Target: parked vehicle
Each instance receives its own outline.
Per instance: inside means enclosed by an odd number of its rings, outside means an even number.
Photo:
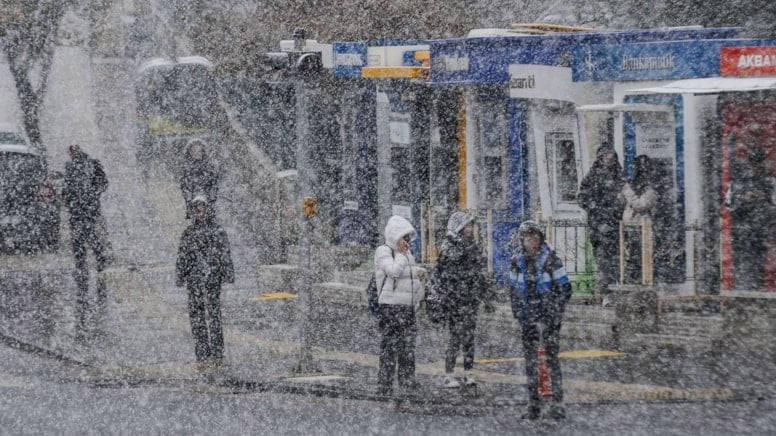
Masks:
[[[48,174],[45,153],[42,149],[32,146],[29,140],[20,128],[12,124],[0,124],[0,252],[15,252],[54,251],[59,249],[60,239],[60,204],[57,194],[57,179],[62,179],[60,174]]]

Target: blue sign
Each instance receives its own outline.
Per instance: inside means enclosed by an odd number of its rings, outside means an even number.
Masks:
[[[573,59],[578,57],[577,51],[584,47],[599,45],[613,47],[628,44],[670,40],[678,41],[683,40],[714,39],[735,38],[740,30],[736,28],[712,28],[708,29],[685,29],[618,31],[613,32],[549,34],[543,35],[522,35],[476,38],[464,38],[430,41],[431,59],[430,83],[438,85],[493,84],[507,83],[509,79],[508,67],[514,64],[571,67]]]
[[[729,46],[774,45],[776,41],[756,40],[687,40],[681,41],[622,44],[602,44],[580,45],[573,49],[572,80],[576,82],[585,81],[616,81],[620,82],[662,80],[674,80],[720,76],[720,48]]]
[[[367,42],[335,42],[333,45],[333,75],[341,77],[360,78],[362,68],[367,65]]]

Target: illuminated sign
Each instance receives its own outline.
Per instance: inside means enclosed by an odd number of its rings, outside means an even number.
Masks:
[[[721,74],[724,76],[764,76],[776,75],[776,47],[772,46],[743,46],[741,47],[725,47],[721,48]]]
[[[509,65],[509,94],[511,98],[525,98],[548,99],[567,101],[576,101],[576,95],[572,80],[572,68],[541,65]]]

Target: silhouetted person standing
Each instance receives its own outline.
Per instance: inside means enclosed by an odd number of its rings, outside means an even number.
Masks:
[[[621,194],[625,180],[615,150],[611,146],[603,145],[597,150],[596,159],[590,171],[581,182],[578,199],[580,206],[586,211],[589,236],[594,252],[597,268],[597,287],[600,294],[603,298],[603,305],[608,306],[611,300],[609,286],[617,281],[619,242],[619,225],[625,206],[625,201]]]
[[[234,283],[234,272],[229,243],[226,233],[210,214],[210,209],[204,196],[198,196],[193,199],[194,220],[184,231],[179,244],[176,272],[177,276],[176,286],[186,285],[188,293],[188,308],[192,331],[195,342],[195,354],[198,362],[223,359],[224,343],[221,318],[220,294],[222,283]]]
[[[89,157],[78,145],[74,144],[68,148],[70,159],[65,166],[63,197],[69,216],[73,253],[75,260],[75,277],[78,290],[78,333],[86,324],[86,309],[88,305],[88,286],[89,276],[87,260],[87,250],[90,246],[96,258],[98,272],[102,272],[110,260],[106,249],[107,245],[103,219],[101,215],[100,195],[108,188],[108,181],[100,161]],[[106,296],[104,282],[98,278],[97,292],[98,296],[98,306],[104,307]]]

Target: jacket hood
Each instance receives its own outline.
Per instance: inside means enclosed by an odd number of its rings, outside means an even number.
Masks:
[[[400,239],[409,234],[413,240],[416,236],[416,231],[410,222],[401,216],[393,215],[388,221],[385,228],[385,235],[386,245],[395,250],[398,248],[398,243]]]
[[[597,160],[608,154],[613,154],[615,155],[615,159],[617,158],[617,154],[613,146],[607,145],[602,145],[597,149],[596,154],[596,158]]]
[[[447,226],[447,234],[452,236],[456,236],[460,234],[461,230],[469,223],[473,221],[473,217],[467,213],[458,211],[452,214],[448,221]]]

